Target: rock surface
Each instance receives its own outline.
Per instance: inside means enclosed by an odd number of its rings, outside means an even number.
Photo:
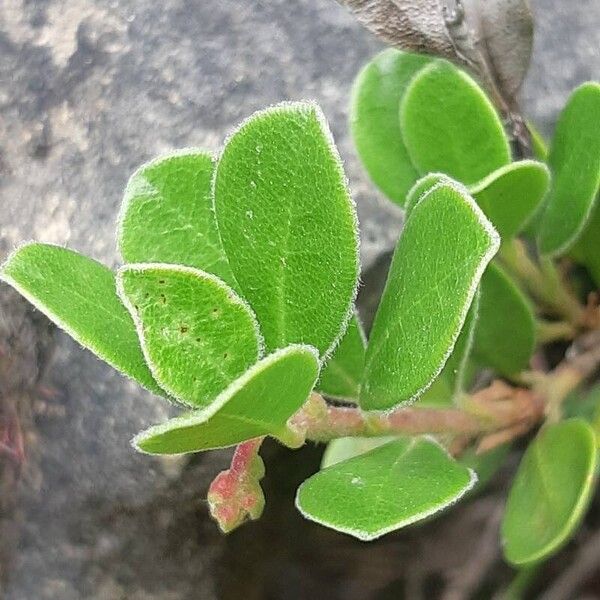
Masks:
[[[401,216],[367,181],[354,154],[346,125],[349,88],[358,69],[380,45],[332,0],[168,0],[3,0],[0,15],[0,240],[7,247],[32,238],[70,246],[112,265],[116,263],[114,223],[127,176],[141,163],[172,148],[201,145],[215,150],[234,125],[255,110],[284,99],[314,98],[324,109],[344,159],[361,218],[363,264],[366,269],[391,248],[401,225]],[[303,553],[282,557],[284,573],[248,573],[233,565],[253,565],[252,551],[262,551],[252,533],[242,533],[225,541],[207,519],[203,496],[211,477],[227,463],[227,453],[216,453],[189,461],[163,461],[135,455],[127,440],[142,427],[166,417],[169,407],[124,380],[61,334],[50,382],[58,390],[54,398],[42,401],[29,441],[31,459],[24,473],[19,512],[20,544],[12,540],[11,562],[2,597],[12,600],[137,599],[287,598],[326,597],[302,568]],[[537,0],[538,31],[534,61],[523,95],[525,110],[547,134],[572,86],[600,75],[600,4],[595,0]],[[315,529],[301,525],[291,506],[293,487],[290,483],[282,510],[268,512],[262,529],[247,529],[263,540],[272,534],[286,547],[277,528],[289,526],[299,536]],[[318,460],[318,453],[310,448],[287,464],[306,470]],[[354,598],[349,590],[364,589],[347,581],[345,588],[329,583],[328,596]],[[274,495],[278,476],[276,467],[269,487]]]

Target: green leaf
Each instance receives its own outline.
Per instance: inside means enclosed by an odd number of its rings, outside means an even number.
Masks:
[[[449,407],[456,403],[464,391],[473,343],[478,320],[480,295],[477,291],[466,317],[465,322],[452,351],[444,367],[428,389],[418,398],[418,407]]]
[[[600,84],[591,82],[582,85],[572,94],[558,121],[548,160],[553,178],[553,183],[546,204],[540,227],[538,240],[540,251],[545,254],[555,255],[562,254],[572,246],[582,232],[591,212],[600,184]]]
[[[360,384],[364,367],[366,339],[362,326],[356,313],[349,323],[348,328],[332,356],[323,368],[317,387],[318,391],[335,399],[355,402],[358,398]]]
[[[505,557],[510,563],[521,566],[538,562],[554,553],[572,536],[582,519],[595,487],[595,473],[597,460],[596,439],[591,426],[581,419],[572,419],[560,423],[544,427],[529,447],[523,457],[509,494],[502,526],[502,535]]]
[[[405,215],[407,219],[412,210],[424,196],[429,191],[436,185],[440,183],[449,183],[453,182],[450,178],[442,173],[429,173],[417,180],[409,191],[406,199],[405,210]]]
[[[482,273],[499,246],[498,235],[468,193],[458,184],[440,184],[429,192],[412,211],[405,225],[396,249],[381,302],[375,318],[366,355],[365,372],[360,398],[361,407],[366,410],[385,410],[416,399],[432,382],[446,363],[464,323]]]
[[[322,458],[321,465],[321,470],[333,465],[366,453],[378,447],[398,439],[398,436],[382,436],[380,437],[345,437],[335,439],[328,443]]]
[[[497,169],[511,162],[510,147],[500,119],[493,106],[479,86],[467,75],[446,61],[438,60],[424,68],[414,77],[405,94],[400,111],[400,119],[404,142],[413,163],[422,174],[429,172],[442,172],[468,185],[476,183]]]
[[[401,206],[405,204],[406,194],[419,176],[409,157],[403,141],[400,128],[399,111],[400,102],[412,77],[422,68],[430,62],[431,58],[421,55],[407,53],[394,49],[387,49],[379,54],[363,68],[356,80],[353,88],[350,119],[352,135],[359,155],[370,177],[386,196]]]
[[[16,250],[2,267],[0,278],[13,287],[38,309],[83,346],[111,365],[149,390],[161,395],[165,395],[153,378],[145,362],[132,319],[117,296],[114,273],[102,264],[68,249],[48,244],[31,243]]]
[[[527,368],[535,349],[536,331],[534,312],[530,302],[498,264],[492,263],[487,269],[481,280],[481,295],[478,325],[475,333],[474,354],[482,363],[495,369],[500,373],[507,376],[514,375]]]
[[[254,115],[228,140],[218,164],[215,182],[215,209],[220,234],[233,272],[242,294],[256,313],[269,350],[298,342],[314,346],[325,356],[335,347],[351,316],[358,278],[358,236],[355,209],[348,191],[340,159],[320,109],[310,103],[291,103],[280,105]]]
[[[152,454],[177,454],[201,451],[232,446],[252,438],[270,435],[287,444],[291,435],[286,422],[304,404],[314,385],[319,371],[318,354],[315,349],[305,346],[293,345],[271,354],[254,365],[217,397],[207,408],[180,416],[144,431],[134,438],[133,443],[138,450]]]
[[[130,312],[136,324],[146,360],[155,378],[163,388],[183,403],[193,406],[206,406],[235,379],[259,359],[261,352],[261,339],[255,317],[248,305],[223,282],[213,275],[189,267],[157,264],[140,264],[121,267],[117,277],[118,293]]]
[[[472,493],[477,493],[483,490],[506,461],[511,449],[511,444],[503,444],[493,449],[478,455],[474,449],[469,449],[461,455],[459,462],[466,467],[472,469],[477,475],[478,479],[476,484],[472,490]]]
[[[597,287],[600,288],[600,202],[596,202],[591,215],[582,234],[573,248],[571,254],[576,261],[585,265],[592,279]]]
[[[483,211],[494,225],[503,240],[510,239],[520,232],[528,223],[542,202],[548,191],[550,184],[550,173],[547,167],[542,163],[530,160],[524,160],[500,168],[475,185],[471,186],[470,191]]]
[[[296,506],[306,518],[364,541],[369,541],[435,514],[458,500],[474,485],[476,478],[473,472],[457,463],[434,441],[425,438],[397,439],[367,453],[326,468],[305,481],[297,491]]]
[[[119,248],[125,263],[170,263],[195,267],[216,275],[235,288],[236,284],[220,240],[213,211],[211,186],[216,164],[211,154],[200,150],[183,150],[154,160],[140,168],[130,179],[125,192],[119,223]]]

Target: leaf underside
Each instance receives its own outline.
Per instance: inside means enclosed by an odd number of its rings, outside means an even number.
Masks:
[[[498,236],[483,214],[463,188],[457,185],[440,184],[429,192],[411,212],[396,248],[385,289],[375,319],[366,355],[364,375],[360,398],[361,407],[366,410],[386,410],[415,399],[429,386],[442,369],[452,350],[463,325],[482,273],[499,246]]]
[[[261,350],[261,341],[255,317],[249,307],[223,282],[214,276],[192,268],[172,265],[148,264],[124,266],[118,273],[118,291],[136,323],[147,362],[156,380],[178,400],[192,406],[206,406],[235,379],[258,360]]]
[[[296,506],[305,517],[322,525],[353,536],[364,541],[369,541],[435,514],[456,501],[473,486],[477,477],[468,469],[455,462],[437,443],[425,438],[397,439],[354,458],[333,465],[319,472],[304,482],[297,491]]]
[[[177,454],[201,451],[232,446],[246,440],[267,435],[276,437],[285,444],[289,436],[287,421],[304,404],[314,385],[319,371],[318,355],[315,349],[305,346],[293,345],[269,355],[253,366],[215,399],[208,408],[183,415],[144,431],[134,438],[133,443],[138,450],[153,454]]]
[[[560,423],[546,426],[529,446],[522,460],[511,488],[502,525],[502,536],[505,557],[512,564],[523,566],[536,563],[554,553],[569,539],[578,526],[593,494],[597,461],[596,438],[589,424],[580,419],[571,419]]]

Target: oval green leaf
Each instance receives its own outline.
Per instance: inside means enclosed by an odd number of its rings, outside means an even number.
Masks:
[[[385,195],[400,206],[404,205],[407,192],[420,175],[412,163],[403,141],[400,128],[399,111],[400,102],[413,76],[422,68],[432,60],[428,57],[404,52],[394,49],[387,49],[376,56],[363,69],[358,76],[353,87],[350,118],[351,130],[358,153],[370,177]]]
[[[189,267],[154,264],[122,266],[117,275],[117,287],[119,295],[135,321],[146,360],[155,378],[165,390],[182,402],[192,406],[206,406],[235,379],[257,361],[261,353],[261,337],[255,317],[248,305],[223,282],[213,275]]]
[[[325,356],[335,347],[351,316],[358,278],[358,236],[355,209],[347,188],[339,156],[320,109],[309,102],[280,105],[254,115],[228,140],[218,164],[214,189],[216,218],[225,250],[242,294],[256,313],[269,351],[293,343],[305,343],[316,347]]]
[[[498,264],[492,263],[481,278],[479,318],[475,334],[473,353],[480,363],[493,368],[501,374],[508,376],[514,375],[527,368],[535,349],[536,333],[535,316],[530,302]]]
[[[337,400],[354,402],[358,400],[360,384],[364,367],[366,344],[366,339],[359,317],[355,314],[351,320],[345,333],[334,353],[323,368],[317,386],[319,392]]]
[[[400,110],[400,119],[404,142],[413,163],[422,174],[429,172],[443,172],[467,185],[476,183],[497,169],[510,163],[511,159],[510,147],[500,119],[493,106],[479,86],[467,75],[446,61],[437,60],[417,73],[406,91]]]
[[[538,562],[556,552],[572,535],[581,521],[595,488],[595,473],[597,461],[596,438],[589,424],[579,418],[544,427],[525,452],[509,494],[502,526],[502,536],[505,557],[512,564],[522,566]]]
[[[319,370],[318,354],[315,349],[306,346],[292,345],[266,357],[252,367],[217,397],[207,408],[180,416],[142,432],[135,437],[132,443],[140,451],[152,454],[182,454],[232,446],[247,440],[267,435],[274,437],[285,443],[294,438],[287,426],[287,421],[306,401],[315,383]]]
[[[367,349],[363,382],[360,395],[360,406],[366,410],[386,410],[415,399],[428,387],[443,368],[462,329],[483,271],[499,247],[498,235],[474,201],[460,185],[441,183],[428,192],[412,211],[405,225],[395,251],[385,289],[375,319]]]
[[[13,287],[38,309],[83,346],[109,364],[152,392],[165,395],[153,378],[144,358],[132,319],[117,296],[114,273],[102,264],[68,249],[48,244],[31,243],[16,250],[2,267],[0,278]]]
[[[530,160],[525,160],[510,164],[495,171],[487,177],[470,188],[471,193],[486,215],[494,225],[503,240],[511,239],[526,227],[547,194],[550,184],[550,173],[545,164]]]
[[[118,245],[125,263],[162,263],[179,264],[200,269],[218,276],[231,286],[237,287],[219,237],[212,205],[212,183],[215,167],[213,156],[208,152],[189,149],[158,158],[138,169],[130,179],[126,188],[119,220]]]
[[[572,94],[558,121],[550,150],[548,162],[552,173],[553,181],[540,226],[538,240],[540,251],[545,254],[555,255],[562,254],[572,246],[583,230],[592,210],[600,185],[600,84],[591,82],[582,85]]]
[[[473,472],[454,461],[437,443],[428,438],[397,439],[354,458],[334,464],[311,477],[299,487],[296,499],[296,506],[305,517],[322,525],[353,536],[364,541],[369,541],[435,514],[458,500],[473,486],[477,479]]]

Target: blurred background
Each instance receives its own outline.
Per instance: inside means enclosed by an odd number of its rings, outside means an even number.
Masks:
[[[210,479],[228,464],[230,452],[167,460],[137,455],[128,444],[132,434],[169,414],[165,403],[126,381],[62,334],[57,335],[53,364],[19,402],[28,454],[20,478],[0,463],[0,597],[10,600],[67,600],[284,599],[491,598],[511,580],[512,572],[500,561],[497,532],[505,480],[501,472],[487,492],[433,522],[367,545],[303,522],[292,507],[296,484],[316,469],[323,449],[311,446],[293,454],[272,445],[265,448],[267,509],[262,519],[224,538],[208,518],[204,499]],[[401,214],[369,184],[350,142],[347,121],[350,86],[359,68],[382,47],[332,0],[0,0],[0,260],[19,242],[34,239],[68,246],[115,266],[115,221],[126,179],[138,165],[163,152],[196,145],[216,150],[231,128],[255,110],[285,99],[314,99],[323,107],[342,155],[357,204],[362,232],[363,281],[374,286],[361,302],[366,319],[386,260],[401,227]],[[547,136],[571,89],[583,81],[600,78],[600,1],[533,0],[537,25],[534,58],[522,96],[524,111]],[[576,558],[580,543],[600,525],[598,505],[575,542],[552,561],[532,594],[555,597],[600,598],[600,565],[582,588],[557,587],[562,573]],[[505,466],[508,474],[517,460],[516,453]]]

